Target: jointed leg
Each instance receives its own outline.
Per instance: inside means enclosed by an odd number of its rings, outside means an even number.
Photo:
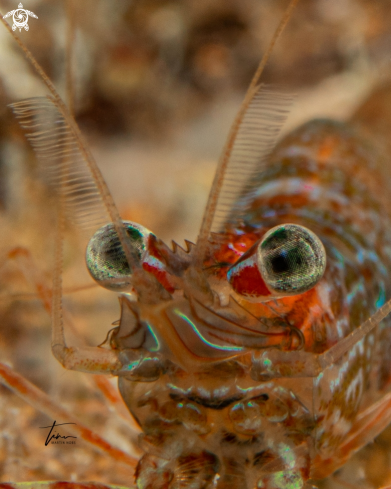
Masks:
[[[18,248],[11,250],[8,254],[8,258],[13,260],[17,263],[27,280],[32,283],[46,311],[52,315],[53,321],[52,351],[54,355],[65,368],[71,370],[77,370],[92,373],[112,373],[120,370],[122,365],[115,352],[96,347],[67,347],[65,340],[63,322],[61,278],[58,274],[61,268],[61,262],[56,271],[55,281],[57,288],[54,292],[47,286],[34,265],[29,252],[24,248]]]
[[[7,260],[11,260],[20,270],[26,279],[34,288],[36,292],[36,296],[41,302],[46,312],[51,316],[52,314],[52,289],[47,285],[47,281],[38,269],[28,249],[20,247],[15,247],[7,253]],[[109,380],[105,375],[96,374],[87,379],[95,385],[100,391],[108,403],[133,431],[138,432],[140,431],[139,427],[126,408],[118,392],[113,386]],[[73,332],[80,337],[80,333],[68,317],[69,324],[72,328]],[[83,287],[73,288],[66,293],[76,292],[80,290],[84,290],[86,286]]]
[[[50,397],[5,364],[0,363],[0,382],[9,388],[31,405],[40,411],[46,414],[53,420],[57,419],[66,420],[67,423],[75,423],[67,425],[67,430],[75,436],[79,437],[99,451],[103,452],[111,457],[116,461],[132,467],[136,466],[137,460],[124,452],[114,447],[100,436],[94,433],[66,410],[51,400]]]

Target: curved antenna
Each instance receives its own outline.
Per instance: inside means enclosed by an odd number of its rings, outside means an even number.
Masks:
[[[25,100],[14,105],[13,108],[17,115],[31,132],[29,136],[38,155],[47,159],[54,157],[55,162],[52,166],[52,181],[62,192],[62,196],[68,207],[65,211],[70,216],[82,217],[82,228],[86,228],[92,210],[95,226],[106,214],[114,225],[128,262],[134,269],[139,268],[129,247],[125,229],[123,225],[113,199],[100,171],[75,121],[50,80],[32,54],[3,18],[0,11],[0,20],[17,43],[32,66],[49,90],[52,96]],[[86,213],[83,207],[87,202],[89,207]],[[78,179],[82,174],[82,183]],[[92,195],[92,203],[88,200]],[[82,195],[86,191],[87,197]]]
[[[244,117],[249,107],[259,91],[259,79],[277,41],[291,17],[292,12],[299,0],[291,0],[285,12],[283,17],[274,34],[269,46],[262,59],[251,82],[245,97],[231,128],[219,161],[203,218],[193,257],[193,262],[195,266],[201,266],[204,258],[217,206],[220,193],[223,186],[225,175],[231,158],[230,158],[234,144]]]
[[[114,202],[106,183],[82,135],[78,126],[70,114],[68,109],[59,95],[53,84],[36,60],[33,55],[13,31],[6,21],[2,18],[2,14],[0,11],[0,20],[4,25],[18,44],[26,57],[37,73],[49,90],[52,96],[51,98],[42,98],[42,105],[47,104],[50,100],[54,111],[58,111],[58,115],[62,120],[63,124],[67,126],[67,138],[72,138],[72,145],[76,144],[80,154],[84,160],[93,181],[99,192],[103,204],[106,208],[112,222],[119,222],[120,218]],[[32,112],[38,109],[39,103],[37,98],[29,101],[36,101],[33,108],[27,100],[14,105],[15,108],[19,107],[30,121],[32,126],[34,126],[34,122],[40,124],[40,121],[34,121]]]
[[[225,171],[221,179],[221,184],[216,201],[216,206],[212,218],[211,233],[221,233],[228,222],[233,226],[243,217],[246,207],[240,204],[239,199],[243,196],[249,196],[259,180],[265,169],[270,154],[274,148],[278,139],[283,125],[289,113],[293,97],[288,94],[264,85],[260,85],[253,98],[241,122],[229,156]]]
[[[95,162],[90,159],[71,125],[72,118],[65,112],[63,107],[53,98],[49,96],[25,99],[10,105],[20,125],[25,131],[25,135],[33,148],[38,158],[46,183],[54,189],[56,193],[62,200],[66,218],[82,230],[87,230],[89,235],[100,227],[117,218],[118,213],[115,208],[110,194],[105,198],[107,190],[100,173],[95,174],[97,169]],[[110,212],[111,207],[115,212]]]
[[[75,8],[73,0],[66,0],[66,14],[67,20],[66,43],[66,57],[67,61],[66,66],[66,92],[67,94],[66,99],[68,108],[71,115],[74,116],[74,108],[75,98],[73,78],[73,66],[74,58],[73,60],[74,49],[73,49],[75,38]]]

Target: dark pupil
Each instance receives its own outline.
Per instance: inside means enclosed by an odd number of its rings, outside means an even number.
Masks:
[[[275,274],[281,274],[289,272],[295,272],[302,264],[302,259],[300,255],[294,250],[286,251],[282,250],[278,255],[271,257],[270,264],[272,269]]]
[[[290,266],[287,255],[286,253],[281,253],[280,255],[276,256],[271,259],[271,265],[272,269],[275,274],[280,274],[286,272],[290,270]]]

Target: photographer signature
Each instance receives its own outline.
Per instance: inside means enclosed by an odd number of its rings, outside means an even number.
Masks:
[[[56,424],[56,420],[55,419],[53,423],[51,426],[41,427],[40,426],[41,429],[50,428],[50,430],[48,434],[45,442],[45,446],[47,446],[54,438],[55,440],[62,439],[74,438],[76,439],[78,437],[69,435],[67,436],[63,436],[58,433],[56,433],[52,434],[53,431],[55,427],[59,426],[73,424],[77,424],[75,423],[66,423]]]

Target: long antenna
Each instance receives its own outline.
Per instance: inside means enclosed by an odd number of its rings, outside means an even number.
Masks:
[[[20,39],[12,30],[8,23],[3,19],[3,15],[0,11],[0,20],[20,47],[26,57],[49,90],[56,102],[61,112],[67,120],[77,138],[80,149],[86,159],[91,170],[91,172],[98,186],[108,210],[111,219],[114,223],[119,222],[119,215],[107,185],[98,169],[77,125],[71,117],[69,117],[69,111],[59,95],[53,84],[36,60],[32,54]]]
[[[54,100],[56,106],[61,116],[68,125],[74,137],[75,144],[82,155],[87,165],[93,180],[99,192],[108,214],[114,225],[128,262],[130,264],[136,268],[135,260],[129,248],[126,233],[113,199],[106,183],[83,137],[79,128],[56,90],[54,85],[38,63],[30,51],[15,33],[4,19],[1,11],[0,13],[0,20],[20,47],[26,57],[49,90]]]
[[[275,32],[267,50],[264,54],[251,82],[238,113],[232,125],[220,158],[212,185],[203,219],[193,257],[193,262],[195,266],[202,266],[216,209],[220,192],[223,184],[225,171],[229,162],[230,155],[241,123],[244,115],[258,90],[258,86],[261,75],[277,41],[287,24],[295,7],[299,0],[291,0]]]
[[[74,87],[73,64],[73,55],[74,51],[73,47],[75,39],[75,8],[73,0],[66,0],[67,27],[66,40],[66,60],[67,58],[66,67],[66,99],[69,111],[72,116],[74,116]]]

